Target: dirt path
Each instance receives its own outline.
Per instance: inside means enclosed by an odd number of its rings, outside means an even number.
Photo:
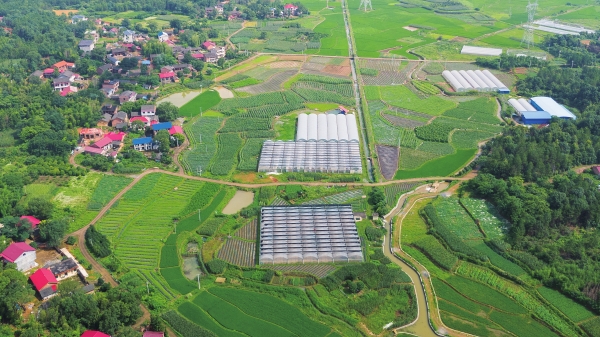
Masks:
[[[236,50],[236,48],[234,44],[230,41],[230,38],[245,28],[245,24],[246,22],[245,20],[242,24],[242,28],[239,29],[228,36],[227,36],[225,40],[229,45],[232,50]]]
[[[498,119],[502,121],[503,122],[504,122],[503,118],[501,116],[501,110],[502,108],[500,102],[498,98],[496,98],[497,108],[497,112],[496,112]]]
[[[184,134],[185,139],[184,141],[179,147],[174,150],[173,159],[174,159],[174,163],[178,168],[178,173],[181,174],[185,174],[185,170],[180,162],[179,157],[182,151],[186,149],[187,149],[190,143],[189,142],[187,135]]]

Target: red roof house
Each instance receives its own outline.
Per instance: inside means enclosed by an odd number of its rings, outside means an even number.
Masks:
[[[109,138],[113,141],[117,141],[122,142],[124,138],[126,135],[126,133],[122,132],[117,132],[119,133],[113,132],[106,135],[108,136],[105,136]]]
[[[600,175],[600,166],[595,166],[591,168],[593,169],[592,170],[594,174],[599,175]]]
[[[71,93],[77,92],[77,88],[72,86],[69,86],[61,90],[60,95],[64,97],[65,96]]]
[[[99,331],[92,330],[88,330],[84,332],[80,337],[112,337]]]
[[[164,337],[164,332],[160,332],[146,331],[143,335],[142,337]]]
[[[169,134],[172,135],[178,133],[178,134],[182,134],[184,133],[182,127],[177,125],[173,125],[169,130]]]
[[[31,275],[30,279],[36,289],[39,293],[42,299],[46,299],[56,294],[57,290],[58,281],[54,275],[50,270],[45,268],[41,268]]]
[[[32,227],[32,229],[34,229],[38,226],[41,221],[33,216],[24,215],[20,217],[20,219],[27,220],[31,223]]]
[[[213,49],[217,46],[216,45],[214,42],[210,41],[206,41],[201,45],[205,48],[203,49],[209,50]]]
[[[152,125],[157,124],[160,122],[157,120],[152,120],[150,123]]]
[[[91,147],[107,150],[111,145],[113,140],[107,135],[90,146]]]
[[[146,117],[140,116],[135,116],[137,117],[132,117],[130,120],[130,122],[140,121],[144,123],[148,123],[148,119]]]
[[[200,59],[200,60],[204,59],[204,54],[200,53],[195,53],[190,55],[192,56],[192,57],[196,59]]]
[[[102,155],[104,151],[102,148],[98,148],[90,146],[86,146],[84,149],[84,153],[87,153],[93,155]]]
[[[284,11],[290,12],[293,13],[298,9],[298,7],[292,4],[286,4],[284,7]]]
[[[57,69],[62,72],[68,69],[71,69],[75,67],[75,63],[69,62],[67,62],[63,60],[64,61],[60,61],[54,64],[52,67]]]
[[[0,253],[0,258],[7,262],[11,263],[15,263],[18,271],[24,272],[28,270],[37,266],[36,260],[36,253],[35,249],[24,242],[17,242],[9,245],[5,250]]]
[[[161,82],[174,82],[176,77],[176,75],[175,73],[171,71],[171,72],[160,73],[159,76],[159,78]]]

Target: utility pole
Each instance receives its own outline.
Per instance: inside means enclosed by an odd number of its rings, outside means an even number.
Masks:
[[[201,289],[201,286],[199,278],[200,274],[197,275],[198,284],[198,288]]]
[[[150,282],[146,281],[147,285],[147,292],[149,296],[149,283]]]
[[[198,209],[198,218],[200,222],[201,220],[201,211],[202,210]]]

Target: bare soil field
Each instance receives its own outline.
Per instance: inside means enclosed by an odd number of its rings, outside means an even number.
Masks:
[[[393,146],[376,145],[376,149],[380,168],[381,172],[385,179],[392,179],[394,176],[398,168],[399,155],[398,148]]]

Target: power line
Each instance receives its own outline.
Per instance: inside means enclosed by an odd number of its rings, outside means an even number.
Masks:
[[[528,20],[527,25],[524,25],[524,30],[525,30],[523,38],[521,42],[521,45],[525,44],[528,50],[529,48],[534,45],[534,28],[533,26],[535,13],[538,7],[537,1],[534,3],[528,2],[526,9],[528,16]]]

